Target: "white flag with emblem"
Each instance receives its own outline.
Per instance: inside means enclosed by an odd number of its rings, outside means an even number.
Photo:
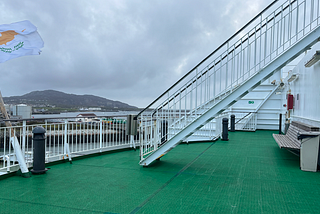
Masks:
[[[24,20],[26,21],[16,22],[16,23],[0,25],[0,63],[4,62],[8,60],[22,56],[29,55],[39,55],[41,51],[40,49],[44,47],[44,43],[37,31],[37,29],[30,21]]]

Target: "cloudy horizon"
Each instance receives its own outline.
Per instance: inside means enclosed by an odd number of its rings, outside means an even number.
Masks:
[[[218,1],[206,0],[200,1],[182,0],[170,1],[114,0],[104,1],[100,0],[86,1],[82,0],[56,1],[27,0],[23,1],[12,0],[0,2],[1,15],[1,24],[8,24],[24,20],[29,20],[36,26],[44,42],[44,47],[40,56],[27,56],[14,59],[0,64],[0,89],[3,97],[24,95],[32,91],[55,90],[70,94],[75,94],[79,95],[88,94],[126,103],[141,108],[145,107],[186,73],[262,10],[271,2],[264,0],[246,0],[241,2],[233,0]]]

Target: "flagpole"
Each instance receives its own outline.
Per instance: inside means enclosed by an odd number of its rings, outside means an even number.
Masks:
[[[29,173],[28,168],[25,161],[24,155],[23,155],[21,150],[20,145],[16,136],[15,135],[14,130],[10,121],[8,121],[9,119],[9,117],[5,108],[4,103],[1,92],[0,90],[0,109],[2,114],[5,118],[6,119],[5,121],[6,127],[10,128],[11,130],[11,138],[10,140],[15,152],[15,154],[19,163],[20,168],[22,173],[26,175],[25,177],[28,177]]]

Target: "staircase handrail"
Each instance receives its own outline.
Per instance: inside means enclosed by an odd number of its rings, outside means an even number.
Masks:
[[[230,41],[234,38],[247,27],[252,23],[266,11],[275,4],[275,3],[280,0],[275,0],[270,4],[257,15],[252,19],[245,25],[234,34],[222,44],[212,52],[199,63],[188,72],[175,83],[168,89],[164,92],[157,98],[141,111],[136,115],[135,119],[141,115],[142,113],[148,109],[155,103],[159,100],[165,95],[172,89],[188,76],[195,70],[203,63],[213,55],[217,52]],[[298,0],[293,0],[293,1],[289,3],[291,4],[293,3]],[[211,66],[210,70],[212,68]]]
[[[220,57],[220,60],[215,61],[215,63],[205,71],[203,72],[198,76],[192,79],[183,86],[181,88],[183,89],[178,93],[177,93],[167,100],[162,104],[164,106],[169,103],[175,98],[177,97],[199,79],[203,76],[209,71],[216,66],[223,60],[226,58],[239,47],[241,46],[241,44],[237,44],[233,49],[227,50],[227,53]],[[174,85],[166,91],[152,103],[151,103],[149,107],[151,106],[167,93],[179,83],[187,76],[191,73],[204,62],[209,58],[217,51],[226,44],[232,39],[235,37],[229,37],[231,38],[224,43],[222,45],[209,55],[200,63],[191,70]],[[248,33],[248,37],[241,41],[241,43],[244,43],[253,36],[260,30],[273,20],[275,18],[282,13],[278,12],[271,18],[265,23],[258,28],[252,34]],[[287,9],[292,4],[298,0],[292,0],[287,6],[283,7],[282,11],[283,10]],[[161,107],[158,109],[154,109],[154,111],[152,115],[158,110],[162,108]],[[239,31],[243,30],[246,26],[239,30]],[[148,107],[142,111],[141,112],[141,113],[148,108]],[[251,24],[253,22],[251,22],[247,24]],[[140,114],[139,112],[138,117]]]
[[[234,123],[237,124],[249,115],[253,113],[258,113],[256,112],[244,112],[247,113],[246,115],[239,119],[239,120]]]

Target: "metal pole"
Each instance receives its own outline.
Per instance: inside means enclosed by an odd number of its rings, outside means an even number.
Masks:
[[[279,114],[279,134],[281,134],[282,120],[282,114]]]

